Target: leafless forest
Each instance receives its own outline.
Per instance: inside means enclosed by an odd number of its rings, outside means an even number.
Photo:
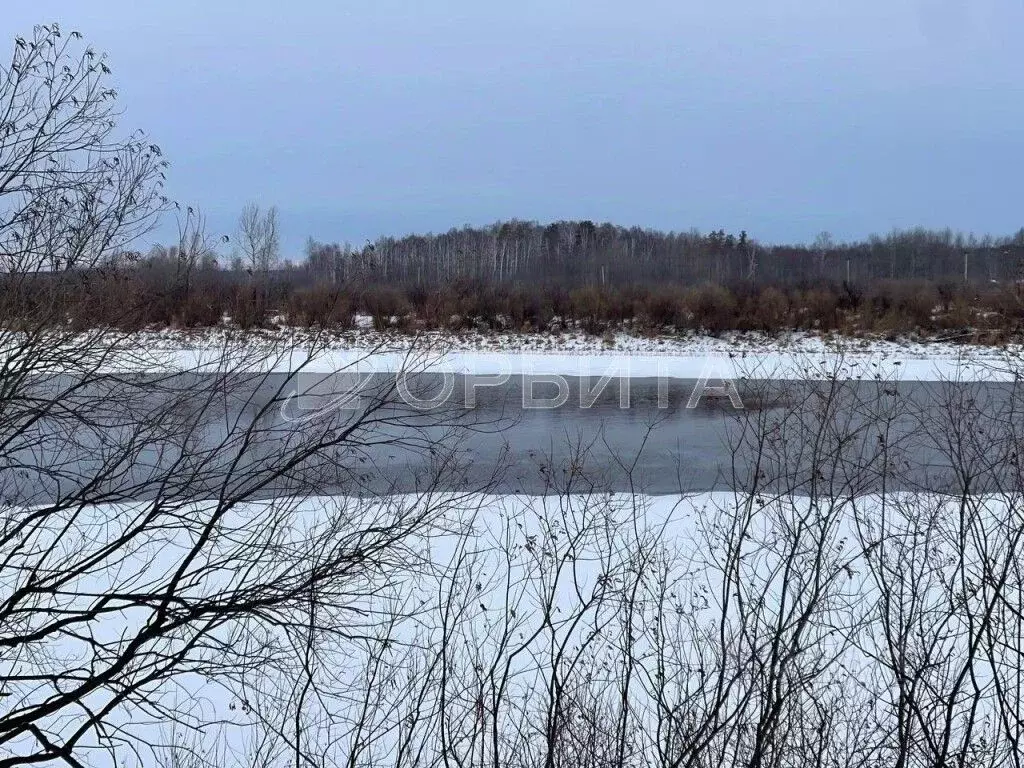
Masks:
[[[302,261],[282,261],[275,240],[276,211],[247,207],[234,240],[208,236],[200,213],[178,211],[181,241],[142,253],[121,251],[91,267],[19,278],[2,286],[3,314],[12,321],[58,294],[66,321],[79,328],[112,326],[127,330],[155,327],[198,328],[229,324],[244,328],[268,326],[274,317],[296,326],[351,329],[355,314],[369,315],[379,330],[466,329],[534,332],[572,328],[594,333],[626,328],[639,332],[807,331],[948,336],[995,344],[1018,335],[1024,312],[1024,284],[1021,280],[1022,238],[981,241],[926,231],[899,233],[865,243],[836,246],[825,239],[816,247],[768,247],[721,233],[676,235],[579,222],[540,225],[516,222],[425,237],[383,238],[358,250],[310,241]]]

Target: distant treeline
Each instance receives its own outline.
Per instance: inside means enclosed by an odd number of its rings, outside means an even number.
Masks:
[[[972,281],[1010,281],[1024,278],[1024,229],[1011,238],[982,238],[945,231],[911,230],[840,245],[824,232],[811,245],[764,245],[742,233],[663,232],[582,221],[541,225],[533,222],[511,221],[486,227],[454,229],[444,234],[381,238],[359,250],[311,241],[307,246],[306,263],[312,272],[326,281],[378,280],[393,285],[445,285],[458,278],[488,284],[520,284],[553,283],[573,287],[584,285],[701,284],[836,282],[870,282],[880,280],[963,280]]]
[[[446,234],[381,239],[360,249],[309,240],[304,261],[247,268],[239,258],[225,266],[212,248],[156,247],[147,254],[122,255],[92,270],[3,275],[0,315],[8,322],[45,313],[73,327],[209,327],[228,322],[246,328],[282,323],[343,329],[353,327],[356,314],[369,315],[377,328],[409,331],[423,329],[531,331],[581,329],[598,334],[626,326],[638,332],[755,330],[771,332],[787,329],[892,334],[917,333],[999,341],[1024,330],[1024,231],[1009,239],[977,238],[918,229],[850,244],[835,244],[825,235],[809,246],[765,246],[743,234],[674,234],[579,222],[562,222],[546,226],[515,221],[484,228],[454,230]]]

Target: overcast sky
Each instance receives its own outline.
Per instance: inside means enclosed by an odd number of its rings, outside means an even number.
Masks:
[[[843,239],[917,225],[1002,234],[1024,226],[1024,0],[586,0],[398,2],[394,0],[177,0],[3,1],[0,29],[7,38],[54,19],[109,53],[128,127],[144,127],[172,161],[170,191],[176,198],[204,208],[218,230],[229,230],[246,200],[279,205],[287,250],[297,252],[307,235],[358,244],[377,235],[439,230],[515,217],[542,220],[580,218],[669,229],[744,229],[764,241],[809,240],[824,229]]]

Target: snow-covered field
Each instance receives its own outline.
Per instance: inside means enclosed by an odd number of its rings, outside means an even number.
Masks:
[[[431,500],[445,512],[437,531],[412,543],[424,557],[373,590],[351,596],[357,636],[323,634],[317,641],[315,696],[296,701],[301,675],[269,634],[264,672],[238,676],[188,674],[148,696],[181,716],[182,724],[173,727],[154,707],[125,707],[114,739],[123,760],[135,739],[162,745],[141,764],[179,764],[189,748],[220,757],[220,765],[255,764],[276,741],[279,760],[298,724],[311,749],[355,765],[402,764],[401,746],[437,757],[443,731],[467,760],[482,750],[497,760],[542,747],[540,729],[517,726],[541,715],[552,678],[595,707],[629,705],[628,720],[636,735],[636,766],[654,757],[657,717],[666,701],[703,718],[716,673],[731,674],[770,652],[773,637],[793,646],[785,661],[786,673],[803,676],[790,692],[794,727],[817,709],[802,710],[810,691],[839,700],[881,734],[894,723],[886,640],[894,604],[914,604],[907,625],[952,668],[933,669],[927,656],[920,661],[930,687],[920,695],[919,705],[967,710],[975,700],[978,722],[998,708],[990,690],[1000,675],[1012,679],[1012,650],[995,649],[972,664],[973,689],[947,689],[975,636],[965,617],[996,599],[994,587],[977,587],[979,574],[1013,565],[1020,553],[1020,496],[976,498],[904,494],[837,500],[718,493],[666,498],[611,494],[554,497],[472,496]],[[114,569],[98,562],[80,576],[94,596],[164,583],[175,564],[173,537],[163,534],[131,555],[146,560],[145,574],[116,559]],[[267,577],[256,569],[236,572],[217,560],[225,532],[187,580],[197,596],[244,589],[246,579]],[[743,676],[708,715],[754,722],[768,693],[761,678]],[[323,498],[255,503],[246,515],[263,520],[274,507],[286,508],[304,523],[351,507],[370,511],[358,499]],[[63,657],[69,665],[89,665],[91,650],[85,639],[61,636],[42,658]],[[741,765],[752,744],[740,728],[714,746]],[[999,586],[999,599],[1016,600],[1024,583],[1014,569]],[[96,509],[99,517],[117,520],[141,510]],[[1012,615],[995,614],[999,630],[1019,630]],[[105,623],[132,625],[139,616],[111,614]],[[90,765],[124,764],[99,751]],[[619,691],[625,674],[637,677],[626,699]],[[502,742],[488,738],[492,706]],[[1001,742],[1007,737],[985,720],[986,737]],[[51,723],[55,731],[75,727],[70,718]],[[878,764],[892,764],[882,746]],[[215,643],[196,654],[220,653]],[[828,731],[840,750],[842,734]],[[424,502],[413,497],[387,504]],[[119,632],[102,633],[115,644]]]
[[[958,344],[948,341],[889,341],[793,334],[773,338],[755,334],[733,334],[724,336],[642,337],[623,334],[602,338],[579,333],[547,334],[453,334],[434,332],[416,337],[416,367],[439,372],[479,375],[507,375],[620,376],[694,379],[724,370],[740,377],[775,379],[823,378],[862,379],[884,378],[911,381],[967,380],[1010,380],[1024,355],[1024,345],[997,347]],[[395,372],[408,366],[412,337],[361,330],[327,336],[294,329],[271,331],[151,332],[129,338],[118,365],[135,370],[165,371],[220,363],[226,348],[244,355],[244,365],[264,370],[287,371],[298,369],[319,373],[355,368],[368,372]],[[262,344],[267,349],[266,355],[253,354]]]

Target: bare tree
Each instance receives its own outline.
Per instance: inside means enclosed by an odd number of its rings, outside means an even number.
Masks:
[[[280,256],[280,250],[278,226],[278,214],[276,206],[272,206],[263,212],[257,203],[249,203],[244,208],[239,218],[237,241],[246,267],[253,272],[265,273],[277,266]]]
[[[178,240],[176,259],[179,280],[185,283],[186,292],[190,286],[193,273],[198,269],[209,269],[217,264],[217,244],[230,242],[227,234],[215,239],[208,231],[206,219],[201,210],[188,205],[183,214],[179,211],[177,218]]]
[[[281,697],[312,661],[309,652],[372,636],[381,622],[376,598],[411,577],[423,560],[414,543],[462,497],[434,493],[442,479],[458,472],[451,441],[458,424],[444,415],[403,408],[393,379],[316,375],[316,360],[326,352],[323,338],[311,335],[297,363],[291,343],[265,343],[237,333],[199,359],[164,358],[113,327],[69,330],[62,297],[83,270],[106,262],[150,228],[166,201],[160,196],[164,164],[157,147],[139,133],[120,139],[107,61],[53,24],[17,39],[10,65],[0,70],[0,250],[4,255],[7,310],[0,326],[0,702],[0,766],[153,763],[181,749],[207,761],[212,731],[245,729],[254,718],[275,726],[274,750],[283,744],[294,757],[314,749],[301,729],[249,704],[271,679]],[[389,497],[390,475],[379,463],[385,450],[417,457],[417,496]],[[200,219],[190,211],[184,220],[179,255],[187,276],[208,247]],[[271,212],[261,233],[260,263],[266,265],[276,249],[276,216]],[[354,381],[361,395],[357,406],[347,397]],[[406,357],[407,368],[418,368],[415,350]]]

